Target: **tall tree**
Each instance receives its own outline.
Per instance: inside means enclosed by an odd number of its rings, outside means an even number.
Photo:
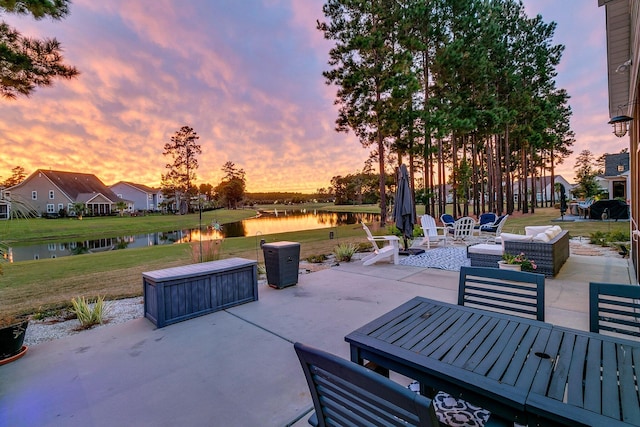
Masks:
[[[328,0],[322,9],[328,22],[322,23],[318,22],[317,28],[324,33],[326,39],[335,41],[335,45],[330,51],[329,65],[333,68],[323,73],[328,84],[334,84],[338,87],[336,102],[339,106],[339,112],[336,130],[344,132],[353,131],[364,147],[373,146],[379,162],[379,180],[381,223],[386,222],[387,209],[386,196],[386,175],[385,170],[387,146],[392,132],[391,119],[395,114],[394,107],[402,96],[392,98],[391,93],[394,89],[399,72],[407,62],[406,52],[397,48],[396,24],[401,16],[400,3],[383,0]]]
[[[165,144],[163,155],[172,157],[172,162],[166,164],[167,173],[162,175],[162,181],[161,185],[163,194],[168,198],[173,198],[180,213],[188,213],[190,206],[190,199],[195,193],[192,183],[196,178],[196,171],[198,167],[197,155],[202,153],[201,147],[196,141],[200,138],[195,131],[189,126],[184,126],[171,137],[171,142]]]
[[[17,30],[11,27],[3,21],[0,25],[0,93],[3,98],[14,99],[19,95],[28,96],[38,87],[44,87],[52,85],[54,78],[61,78],[70,79],[80,74],[76,68],[63,63],[62,50],[60,43],[55,39],[35,39],[22,36]],[[70,0],[1,0],[0,5],[0,12],[4,12],[25,15],[30,15],[37,20],[48,17],[57,20],[61,19],[68,14]]]
[[[589,150],[583,150],[578,156],[574,168],[576,174],[575,177],[577,184],[577,188],[573,190],[576,195],[587,198],[595,196],[601,193],[601,189],[596,180],[597,172],[593,153]]]
[[[221,182],[214,190],[218,197],[229,209],[236,209],[238,205],[244,198],[246,188],[245,171],[242,169],[238,169],[233,162],[228,161],[223,165],[222,170],[225,174]]]
[[[12,169],[12,175],[3,182],[0,185],[8,188],[20,184],[26,177],[25,169],[21,166],[17,166]]]

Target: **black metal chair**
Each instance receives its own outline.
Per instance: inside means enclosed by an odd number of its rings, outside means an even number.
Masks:
[[[431,400],[408,389],[395,382],[364,367],[336,356],[300,343],[295,343],[294,347],[299,359],[309,386],[316,413],[308,420],[310,424],[319,426],[336,425],[372,426],[377,425],[400,426],[423,426],[428,427],[440,425],[435,414]]]
[[[589,285],[589,307],[590,331],[598,333],[604,331],[633,336],[637,338],[640,337],[640,286],[636,285],[603,283],[591,282]]]
[[[488,308],[497,311],[524,317],[531,317],[544,322],[544,297],[545,277],[541,274],[484,267],[472,267],[462,266],[460,272],[458,298],[458,305],[466,305],[484,309]]]

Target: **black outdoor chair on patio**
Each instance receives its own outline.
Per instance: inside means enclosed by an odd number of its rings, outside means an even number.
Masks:
[[[544,297],[545,277],[541,274],[484,267],[470,267],[464,266],[460,269],[458,299],[458,305],[467,305],[482,309],[486,309],[524,317],[531,317],[544,322]]]
[[[309,418],[309,424],[318,426],[333,425],[375,426],[379,425],[392,426],[414,426],[435,427],[440,425],[433,408],[431,399],[426,398],[377,373],[350,361],[300,343],[295,343],[294,346],[309,386],[316,413]]]
[[[636,285],[618,284],[590,282],[589,287],[589,307],[590,331],[600,333],[601,331],[612,332],[616,334],[622,334],[640,338],[640,286]]]

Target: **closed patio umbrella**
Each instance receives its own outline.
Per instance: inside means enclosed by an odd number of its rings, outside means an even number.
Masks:
[[[408,247],[408,239],[413,237],[413,230],[415,222],[415,218],[413,202],[409,180],[408,172],[406,167],[403,163],[399,169],[397,179],[397,186],[393,214],[396,226],[402,234],[404,239],[404,250],[405,254],[409,254]]]

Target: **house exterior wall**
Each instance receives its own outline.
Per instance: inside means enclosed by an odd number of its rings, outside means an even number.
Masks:
[[[155,192],[149,192],[124,182],[120,182],[110,186],[110,189],[120,197],[126,200],[133,202],[133,210],[142,211],[155,211],[159,210],[159,193]]]
[[[550,176],[540,178],[536,178],[536,200],[540,203],[549,202],[552,200],[556,203],[560,203],[560,197],[559,193],[553,194],[555,190],[555,184],[558,183],[563,185],[565,189],[565,193],[568,199],[574,186],[571,184],[561,175],[556,175],[552,184]],[[516,182],[514,185],[514,200],[517,204],[520,183]],[[527,182],[528,191],[531,191],[531,181],[529,178]]]
[[[16,186],[10,188],[10,200],[21,203],[41,214],[57,214],[61,208],[69,210],[74,201],[69,198],[62,190],[53,183],[42,173],[38,172]]]
[[[640,230],[637,225],[640,218],[640,195],[639,184],[640,158],[639,154],[640,128],[640,112],[639,108],[640,78],[640,1],[634,0],[599,0],[597,5],[605,7],[606,17],[607,51],[607,66],[609,89],[609,112],[610,118],[619,115],[619,110],[623,108],[623,113],[633,118],[629,125],[628,139],[630,159],[630,173],[628,182],[630,191],[630,212],[631,252],[630,256],[634,279],[637,284],[640,280],[639,264],[640,242]],[[618,72],[618,66],[631,59],[631,64],[626,71]]]
[[[630,174],[629,181],[631,192],[630,200],[631,210],[631,219],[630,224],[632,239],[631,261],[634,267],[634,271],[636,283],[640,282],[639,258],[640,252],[640,231],[638,227],[638,222],[640,219],[640,195],[638,182],[639,178],[640,164],[639,152],[640,130],[640,115],[637,98],[640,93],[640,50],[638,49],[640,37],[640,2],[636,1],[629,1],[629,9],[631,22],[630,27],[630,45],[632,49],[631,53],[633,57],[632,66],[630,70],[630,92],[629,99],[633,100],[632,105],[633,110],[631,115],[634,119],[630,125],[629,139],[630,149]]]

